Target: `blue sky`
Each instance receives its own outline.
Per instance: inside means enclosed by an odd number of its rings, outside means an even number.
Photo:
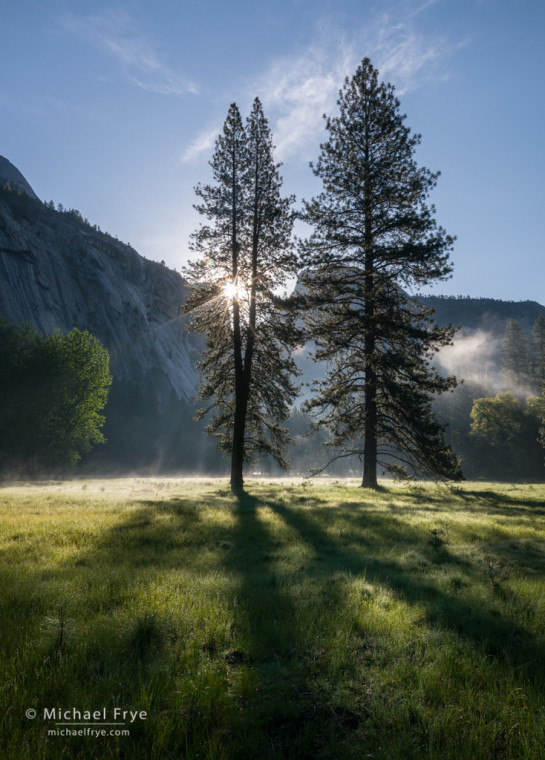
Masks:
[[[3,4],[0,94],[0,152],[21,170],[40,197],[79,210],[89,221],[134,246],[141,254],[180,269],[188,255],[188,237],[200,222],[192,208],[195,184],[210,180],[208,161],[231,102],[236,101],[244,115],[258,94],[272,129],[287,193],[308,198],[320,188],[308,167],[324,135],[322,113],[334,113],[338,90],[363,57],[368,56],[386,81],[394,83],[408,127],[422,134],[418,162],[442,174],[433,197],[439,223],[456,237],[453,278],[436,286],[435,292],[545,302],[545,237],[542,232],[545,164],[544,132],[545,4],[540,0],[398,0],[384,3],[361,0],[258,0],[247,2],[169,0],[110,2],[75,0],[21,0]]]

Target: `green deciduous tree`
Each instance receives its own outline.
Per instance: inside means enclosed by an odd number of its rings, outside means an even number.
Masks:
[[[22,465],[26,468],[73,465],[95,444],[105,441],[100,429],[106,419],[100,414],[107,401],[108,388],[111,382],[108,353],[98,340],[88,332],[75,329],[65,335],[57,331],[46,337],[40,334],[31,325],[15,325],[0,319],[0,462],[4,468],[13,464]]]
[[[220,448],[231,456],[231,486],[236,489],[243,484],[243,464],[260,455],[270,454],[283,466],[287,465],[283,453],[290,439],[287,429],[280,424],[289,416],[289,406],[297,391],[292,378],[297,372],[290,351],[301,338],[289,300],[277,295],[297,272],[297,258],[291,242],[293,197],[282,198],[279,165],[274,162],[271,134],[260,103],[257,98],[245,126],[235,103],[231,106],[211,162],[214,184],[196,187],[200,202],[196,208],[208,221],[193,236],[193,250],[201,256],[183,271],[191,290],[185,309],[191,315],[190,328],[206,334],[206,348],[200,364],[202,383],[200,398],[206,402],[198,416],[212,415],[207,432],[217,437]]]
[[[544,409],[544,399],[532,397],[523,402],[510,393],[503,393],[493,397],[476,399],[471,412],[472,423],[471,428],[472,434],[482,445],[481,451],[477,453],[481,460],[480,465],[484,475],[516,480],[525,479],[542,480],[545,475],[543,446],[540,440],[540,430]]]
[[[305,220],[314,227],[312,236],[301,246],[306,273],[303,279],[312,309],[308,325],[317,346],[315,358],[330,362],[330,369],[309,406],[321,413],[321,423],[331,428],[334,457],[359,454],[363,461],[363,487],[377,488],[377,464],[397,473],[410,469],[447,478],[460,478],[458,460],[444,442],[442,432],[429,407],[433,396],[455,386],[455,379],[441,377],[429,363],[435,351],[452,340],[453,330],[434,325],[431,311],[407,296],[403,288],[426,285],[450,275],[449,252],[454,241],[434,222],[433,209],[425,204],[438,176],[416,165],[414,154],[421,137],[406,128],[393,87],[379,82],[377,72],[365,58],[351,80],[347,79],[338,99],[339,115],[325,120],[329,134],[313,172],[323,181],[323,192],[305,205]]]

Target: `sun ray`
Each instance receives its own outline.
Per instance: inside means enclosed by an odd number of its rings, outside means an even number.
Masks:
[[[233,302],[238,300],[240,295],[239,290],[239,286],[236,278],[232,278],[224,280],[220,287],[220,291],[222,296],[228,301]]]

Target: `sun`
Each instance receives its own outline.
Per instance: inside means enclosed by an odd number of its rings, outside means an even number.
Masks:
[[[238,300],[239,296],[239,288],[237,283],[235,279],[227,279],[221,284],[220,288],[220,292],[223,297],[227,300],[232,302]]]

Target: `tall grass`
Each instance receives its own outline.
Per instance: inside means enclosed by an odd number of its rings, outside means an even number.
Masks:
[[[543,758],[545,754],[545,543],[545,486],[466,485],[454,489],[425,485],[368,494],[349,482],[253,482],[236,498],[220,480],[137,479],[59,483],[5,488],[0,491],[0,757],[21,760],[68,758],[234,759],[301,758],[424,758],[434,760]],[[106,711],[110,721],[115,708],[147,712],[146,719],[125,720],[129,736],[49,736],[59,719],[44,718],[44,709]]]

